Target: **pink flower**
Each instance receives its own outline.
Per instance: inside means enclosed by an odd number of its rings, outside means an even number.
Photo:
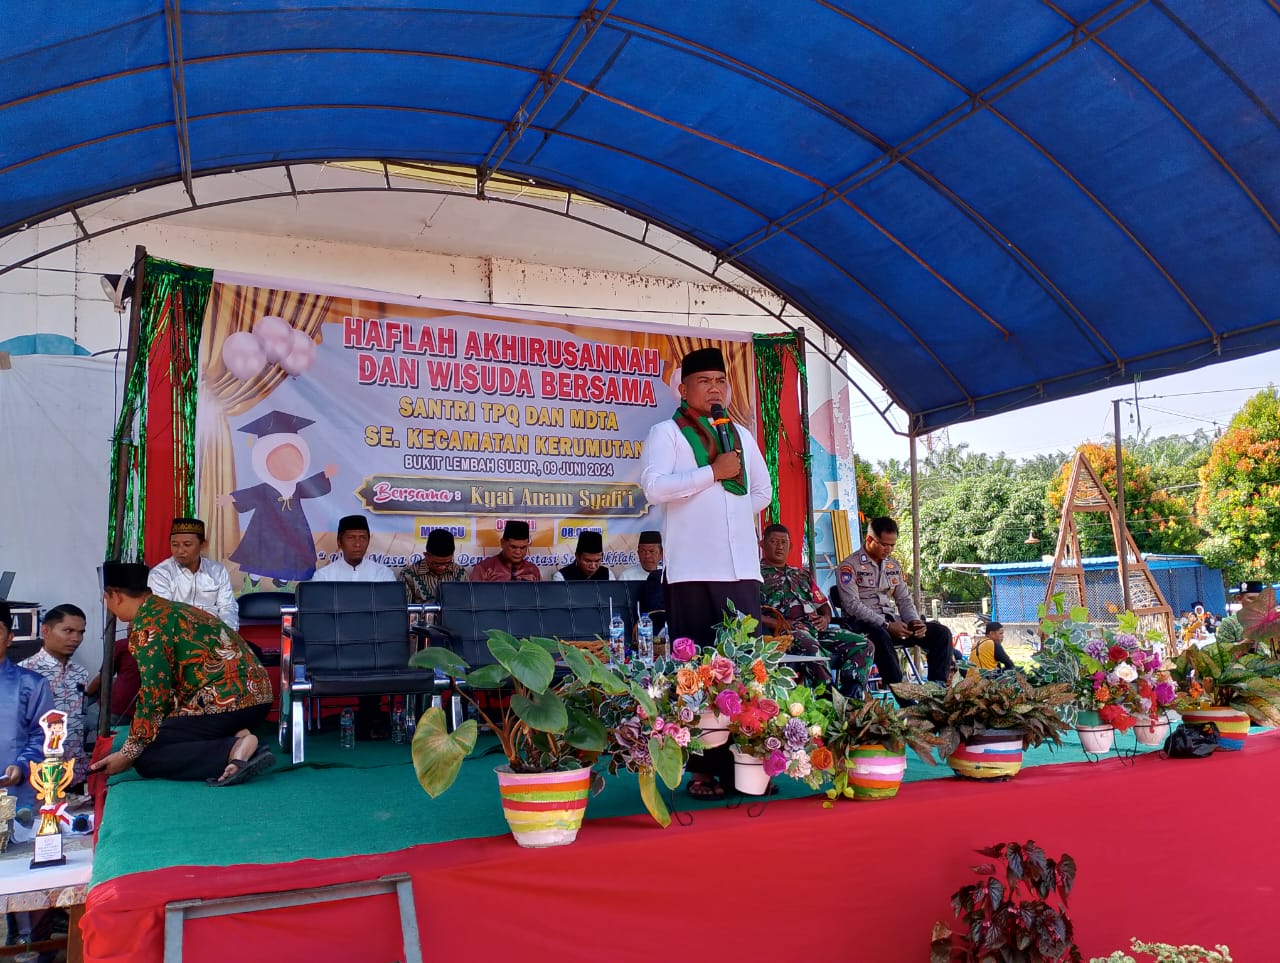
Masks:
[[[683,727],[668,729],[668,733],[680,747],[686,747],[689,743],[691,736],[689,729]]]
[[[779,715],[780,708],[777,702],[771,699],[765,698],[761,698],[757,704],[762,715],[767,719],[772,719]]]
[[[763,766],[765,774],[770,777],[778,776],[786,771],[787,767],[787,761],[785,755],[779,751],[768,752],[763,761]]]
[[[1158,706],[1166,706],[1171,704],[1175,701],[1176,695],[1176,686],[1171,682],[1166,681],[1158,683],[1155,687],[1156,698]]]
[[[732,661],[722,656],[714,656],[710,664],[713,678],[717,682],[723,684],[727,684],[733,681],[734,677],[734,665]]]
[[[662,717],[657,717],[653,724],[653,729],[655,733],[662,733],[666,726],[666,724]]]
[[[731,718],[740,714],[742,710],[742,705],[741,700],[737,693],[731,690],[724,690],[716,696],[715,704],[720,714]]]
[[[697,647],[695,643],[692,639],[686,637],[682,637],[673,641],[671,648],[672,654],[675,659],[682,662],[692,660],[697,653]]]

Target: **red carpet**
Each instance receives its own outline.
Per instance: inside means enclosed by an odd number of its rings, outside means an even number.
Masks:
[[[694,825],[660,830],[644,816],[591,822],[571,847],[540,851],[521,850],[507,837],[447,843],[369,857],[259,866],[171,869],[119,878],[92,889],[83,923],[86,959],[103,963],[160,963],[163,953],[163,906],[168,901],[276,891],[412,873],[425,959],[499,959],[514,948],[522,961],[683,959],[917,961],[926,960],[931,924],[947,915],[949,895],[970,878],[975,848],[1001,841],[1035,839],[1053,856],[1069,851],[1080,867],[1070,910],[1085,958],[1128,946],[1129,939],[1228,944],[1237,963],[1261,963],[1278,958],[1271,924],[1280,846],[1270,822],[1270,803],[1280,788],[1280,736],[1251,736],[1246,750],[1199,760],[1138,759],[1131,768],[1117,762],[1036,767],[1003,785],[944,780],[908,784],[893,802],[843,803],[826,811],[818,799],[771,804],[761,818],[749,818],[745,809],[698,812]],[[289,960],[383,963],[402,959],[395,905],[389,896],[188,923],[184,963],[279,963]]]

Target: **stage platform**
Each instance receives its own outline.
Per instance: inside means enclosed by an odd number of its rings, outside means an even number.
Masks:
[[[1148,754],[1125,763],[1115,757],[1088,764],[1076,744],[1029,754],[1029,767],[1012,782],[992,785],[963,781],[913,759],[898,799],[876,803],[842,802],[827,810],[804,786],[783,779],[784,794],[764,806],[678,803],[694,820],[662,830],[644,813],[634,777],[619,777],[589,803],[586,825],[573,846],[541,851],[520,850],[505,831],[492,772],[500,756],[472,758],[448,795],[431,801],[416,784],[407,746],[368,742],[343,751],[332,733],[308,739],[308,764],[277,769],[246,786],[226,789],[117,777],[104,810],[84,925],[86,959],[115,963],[163,960],[165,903],[320,887],[409,874],[424,959],[484,959],[506,953],[508,938],[524,960],[650,960],[659,946],[668,959],[723,954],[726,940],[739,960],[789,958],[891,962],[925,959],[932,923],[946,916],[949,894],[967,881],[974,848],[1005,840],[1034,838],[1053,854],[1070,851],[1081,867],[1072,909],[1081,946],[1095,956],[1127,945],[1128,937],[1231,945],[1239,963],[1268,958],[1262,935],[1280,843],[1251,825],[1251,804],[1280,788],[1280,737],[1253,735],[1243,753],[1219,753],[1207,760],[1167,760]],[[405,959],[395,898],[389,895],[187,921],[183,961],[389,961]]]

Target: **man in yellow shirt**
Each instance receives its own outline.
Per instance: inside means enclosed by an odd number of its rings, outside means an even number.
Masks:
[[[1004,627],[1001,623],[992,621],[987,625],[984,638],[974,645],[970,657],[972,664],[982,670],[1006,669],[1011,670],[1015,668],[1015,664],[1003,648]]]

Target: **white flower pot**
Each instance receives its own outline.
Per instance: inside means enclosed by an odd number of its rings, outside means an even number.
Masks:
[[[1153,724],[1141,723],[1135,723],[1134,728],[1135,736],[1138,743],[1147,746],[1162,746],[1168,737],[1170,727],[1167,718],[1162,717]]]
[[[706,748],[716,748],[722,746],[729,740],[729,718],[720,714],[713,709],[706,709],[701,714],[696,725],[701,732],[700,739]]]
[[[770,781],[770,777],[765,774],[763,760],[743,753],[735,746],[732,750],[735,768],[735,788],[743,794],[760,796],[767,792]]]
[[[1096,725],[1098,726],[1077,726],[1076,730],[1083,750],[1090,753],[1099,754],[1107,753],[1112,749],[1114,741],[1114,728],[1110,726]]]

